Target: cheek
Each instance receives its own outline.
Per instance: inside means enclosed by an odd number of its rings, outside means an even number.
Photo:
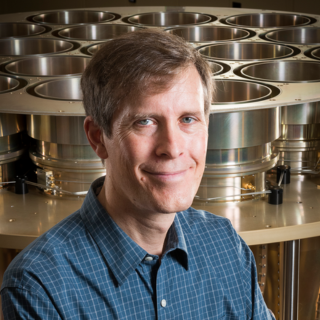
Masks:
[[[192,156],[198,163],[204,163],[206,159],[207,145],[207,140],[208,136],[206,132],[204,132],[202,133],[197,135],[190,144],[190,148]]]

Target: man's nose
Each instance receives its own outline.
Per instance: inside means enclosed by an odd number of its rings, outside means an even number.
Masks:
[[[180,129],[178,124],[172,123],[167,123],[161,126],[157,139],[157,143],[156,152],[157,156],[162,157],[166,157],[172,159],[176,158],[180,156],[184,153],[184,150],[186,143],[183,133]]]

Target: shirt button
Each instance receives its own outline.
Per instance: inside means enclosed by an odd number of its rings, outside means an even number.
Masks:
[[[153,257],[149,256],[148,255],[145,259],[145,261],[153,261]]]
[[[162,300],[161,301],[161,305],[162,307],[166,307],[167,304],[165,299],[164,299]]]

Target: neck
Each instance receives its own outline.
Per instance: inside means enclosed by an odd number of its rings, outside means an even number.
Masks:
[[[166,243],[166,239],[167,233],[174,220],[175,213],[171,213],[167,214],[161,213],[147,212],[140,210],[132,205],[131,203],[127,203],[118,197],[110,190],[106,186],[106,180],[98,196],[99,201],[114,221],[129,237],[150,254],[161,256],[164,250]]]

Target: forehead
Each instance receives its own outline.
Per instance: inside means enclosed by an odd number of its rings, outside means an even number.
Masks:
[[[148,92],[143,93],[137,101],[129,101],[124,107],[124,111],[131,114],[136,112],[152,110],[154,112],[165,112],[171,110],[182,111],[185,109],[190,111],[203,110],[204,112],[204,92],[202,82],[199,74],[197,70],[194,66],[190,66],[183,70],[170,81],[165,89],[159,88],[157,93],[157,86]]]

